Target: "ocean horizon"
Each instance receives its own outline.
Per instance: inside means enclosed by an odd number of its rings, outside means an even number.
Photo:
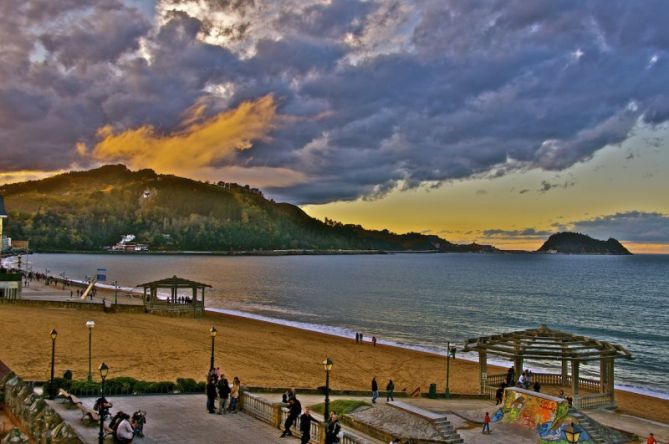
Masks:
[[[303,329],[352,338],[357,331],[378,337],[380,343],[445,355],[447,341],[456,342],[460,349],[465,339],[547,325],[551,328],[604,340],[626,347],[635,357],[633,361],[618,360],[616,364],[616,388],[669,399],[669,337],[665,334],[669,316],[669,255],[602,256],[548,255],[414,254],[323,256],[154,256],[70,254],[34,254],[23,257],[24,266],[33,271],[65,276],[77,280],[93,275],[98,267],[107,269],[107,283],[116,279],[121,287],[133,287],[140,283],[176,275],[210,284],[206,302],[208,310],[267,321]],[[559,363],[527,361],[528,368],[559,372]],[[582,370],[586,376],[597,376],[598,361]],[[492,357],[489,363],[504,366],[511,365],[508,361]],[[476,360],[476,356],[458,353],[459,358]]]

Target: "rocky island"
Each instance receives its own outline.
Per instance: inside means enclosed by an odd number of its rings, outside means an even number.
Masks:
[[[541,247],[536,251],[542,253],[584,254],[623,255],[631,255],[632,253],[623,246],[618,240],[611,238],[605,241],[596,239],[584,234],[569,232],[562,232],[551,235]]]

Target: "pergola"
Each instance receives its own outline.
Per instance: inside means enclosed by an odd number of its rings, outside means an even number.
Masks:
[[[137,287],[143,287],[143,300],[146,310],[151,313],[162,312],[177,314],[192,312],[195,317],[204,314],[205,288],[211,288],[211,285],[181,278],[174,275],[173,277],[141,284]],[[182,302],[179,298],[179,290],[189,289],[192,296],[189,301],[184,297],[187,302]],[[170,289],[170,294],[167,300],[164,301],[157,298],[158,289]],[[200,294],[200,298],[198,301],[198,289]]]
[[[531,329],[476,338],[466,340],[464,351],[476,351],[479,355],[480,379],[480,390],[481,394],[494,392],[495,386],[505,380],[505,375],[487,375],[487,358],[488,354],[507,358],[513,362],[516,378],[522,373],[524,359],[561,361],[561,374],[534,374],[540,383],[566,386],[570,385],[575,407],[590,407],[608,405],[614,405],[614,361],[618,358],[633,359],[631,353],[622,346],[603,341],[550,329],[543,325],[536,329]],[[581,362],[600,361],[599,382],[581,378],[579,372]],[[579,388],[583,388],[590,392],[581,397]],[[571,374],[568,373],[571,362]]]

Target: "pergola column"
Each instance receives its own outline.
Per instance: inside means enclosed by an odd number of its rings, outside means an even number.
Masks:
[[[485,394],[485,391],[487,383],[487,353],[479,351],[479,362],[480,390],[480,394]]]
[[[572,389],[572,395],[575,403],[578,398],[579,392],[579,372],[580,362],[577,360],[571,360],[572,372],[572,379],[571,383]]]
[[[567,358],[568,351],[566,346],[562,344],[562,349],[561,372],[561,385],[566,386],[564,385],[568,385],[567,383],[569,375],[568,362],[569,362]]]
[[[600,359],[600,372],[599,376],[600,388],[600,393],[607,393],[609,374],[609,368],[608,370],[609,364],[607,357],[602,356]]]
[[[523,357],[519,339],[514,339],[514,364],[515,380],[518,381],[523,371]]]

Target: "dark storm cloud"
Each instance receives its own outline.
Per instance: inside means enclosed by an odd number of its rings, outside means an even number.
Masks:
[[[592,219],[573,222],[573,230],[584,233],[596,238],[603,239],[607,239],[611,237],[621,240],[642,243],[666,243],[669,238],[669,216],[661,213],[651,212],[629,211],[603,216]]]
[[[663,21],[669,14],[669,4],[660,0],[633,4],[627,1],[543,2],[507,1],[454,2],[439,0],[416,3],[384,1],[272,1],[210,0],[202,2],[175,0],[159,2],[152,22],[128,2],[30,1],[10,0],[0,17],[0,142],[0,169],[60,169],[80,160],[72,147],[80,140],[93,145],[97,129],[110,123],[116,131],[150,124],[166,134],[179,128],[184,111],[197,102],[209,104],[208,116],[272,93],[283,116],[268,137],[224,163],[299,170],[307,179],[299,184],[267,190],[273,195],[301,204],[380,196],[390,190],[484,174],[494,176],[519,168],[540,168],[557,171],[586,160],[605,145],[623,142],[640,120],[653,126],[669,121],[669,96],[665,93],[669,71],[669,29]],[[546,183],[544,192],[563,184]]]

